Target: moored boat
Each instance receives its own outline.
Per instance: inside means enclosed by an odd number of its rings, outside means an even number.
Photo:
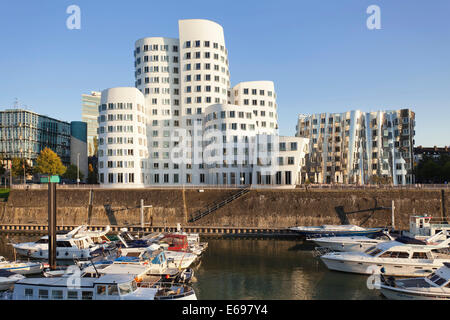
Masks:
[[[86,226],[80,226],[66,234],[56,236],[56,259],[59,260],[87,259],[91,257],[91,253],[106,246],[108,241],[105,235],[109,230],[109,225],[105,231],[89,231]],[[37,241],[24,243],[12,244],[14,248],[19,255],[37,259],[48,259],[48,236],[43,236]]]
[[[450,263],[444,263],[444,266],[437,270],[433,273],[426,277],[418,278],[397,279],[381,277],[380,291],[387,299],[402,300],[450,300]]]
[[[427,275],[442,267],[445,262],[450,262],[450,256],[448,249],[450,242],[450,238],[436,245],[426,245],[406,244],[395,241],[383,242],[363,252],[332,252],[324,254],[320,258],[330,270],[353,273],[364,274],[372,274],[377,270],[381,270],[385,275],[392,276],[407,276],[418,277]]]
[[[17,300],[197,300],[195,292],[192,288],[185,285],[173,285],[169,287],[155,286],[139,286],[135,279],[134,275],[118,274],[110,274],[98,278],[72,277],[70,282],[65,278],[29,278],[17,281],[12,292],[3,296],[4,299]]]
[[[16,282],[25,278],[23,275],[4,270],[0,270],[0,291],[8,290],[9,288],[13,286]]]
[[[290,230],[296,233],[300,236],[307,238],[323,237],[350,236],[364,236],[380,234],[383,232],[383,228],[365,228],[354,225],[324,225],[320,226],[314,226],[310,227],[306,226],[300,226],[288,228]]]
[[[13,261],[15,262],[8,261],[2,256],[0,256],[0,270],[4,270],[16,273],[25,275],[30,274],[40,274],[43,268],[43,264],[39,262],[31,262]]]

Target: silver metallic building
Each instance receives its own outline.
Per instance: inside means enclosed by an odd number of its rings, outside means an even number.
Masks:
[[[358,110],[341,113],[325,113],[310,115],[299,115],[296,136],[310,138],[309,152],[302,174],[304,178],[316,183],[364,184],[377,183],[391,183],[395,185],[402,185],[414,183],[413,167],[414,159],[413,151],[415,130],[415,114],[409,109],[402,110],[369,112],[363,112]]]

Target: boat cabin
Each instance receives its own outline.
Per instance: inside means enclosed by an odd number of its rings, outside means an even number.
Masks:
[[[364,252],[371,257],[384,258],[414,259],[420,260],[449,259],[450,255],[444,251],[442,245],[431,246],[433,245],[406,245],[396,241],[387,242],[381,243],[376,246],[371,247]],[[450,240],[445,241],[449,242]]]
[[[114,264],[135,264],[144,265],[148,267],[147,274],[165,274],[169,272],[169,270],[167,258],[163,250],[160,249],[151,251],[152,250],[135,249],[135,251],[129,250],[121,253],[124,255],[114,260]]]
[[[424,278],[416,278],[400,279],[393,281],[389,282],[388,284],[394,287],[405,289],[415,289],[419,288],[422,290],[427,290],[429,293],[433,287],[443,291],[440,293],[445,293],[445,291],[450,291],[450,263],[444,263],[444,266],[440,268]]]
[[[433,217],[428,215],[416,215],[410,217],[410,228],[409,232],[404,232],[405,235],[412,238],[424,238],[431,237],[442,231],[446,231],[446,230],[450,231],[450,224],[447,223],[447,221],[433,219]]]
[[[133,295],[138,288],[133,275],[106,275],[99,278],[79,278],[75,279],[75,283],[71,286],[67,278],[29,278],[21,280],[15,284],[12,299],[15,300],[117,300],[124,299]],[[152,297],[147,295],[148,300],[153,300],[154,293]]]
[[[189,247],[187,236],[188,235],[173,234],[169,234],[160,240],[160,244],[163,248],[165,243],[167,246],[167,250],[172,251],[188,251]]]

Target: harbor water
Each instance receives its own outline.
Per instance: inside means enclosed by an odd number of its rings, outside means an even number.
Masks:
[[[199,300],[342,300],[366,300],[383,299],[379,291],[368,289],[366,276],[329,271],[319,259],[313,256],[314,246],[310,243],[299,240],[224,238],[225,239],[209,238],[201,238],[209,243],[208,248],[195,268],[195,281],[193,285]],[[13,247],[7,244],[10,242],[36,241],[40,236],[0,234],[0,254],[9,259],[14,259]]]

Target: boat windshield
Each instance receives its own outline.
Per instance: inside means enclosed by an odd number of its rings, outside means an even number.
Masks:
[[[366,253],[373,257],[374,257],[383,251],[375,247],[370,253],[368,249]]]
[[[447,280],[433,273],[434,274],[429,275],[427,278],[433,282],[438,286],[441,286],[447,282]]]
[[[57,242],[57,247],[72,247],[71,243],[68,241],[57,241],[56,244]]]
[[[125,295],[129,294],[133,292],[137,289],[137,285],[135,281],[134,280],[131,282],[119,284],[120,295]]]
[[[365,252],[367,254],[368,254],[373,250],[377,247],[376,246],[372,246],[368,248]]]

